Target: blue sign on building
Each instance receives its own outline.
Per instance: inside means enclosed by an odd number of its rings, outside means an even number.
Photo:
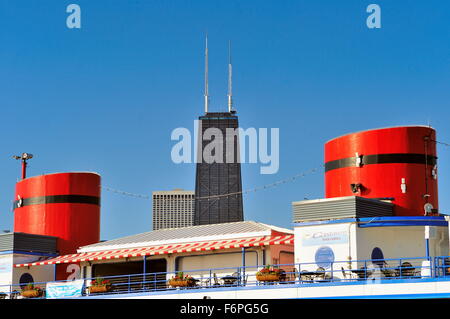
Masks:
[[[322,268],[326,269],[330,268],[332,263],[334,262],[335,258],[333,250],[329,247],[327,246],[323,246],[318,249],[315,254],[315,261],[318,267],[322,267]]]
[[[75,281],[63,282],[55,282],[47,283],[46,288],[46,298],[51,299],[57,298],[78,297],[82,296],[82,292],[84,285],[84,280],[73,280]]]

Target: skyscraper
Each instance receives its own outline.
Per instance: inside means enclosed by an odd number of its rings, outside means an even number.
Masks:
[[[228,112],[209,112],[208,79],[208,47],[206,41],[205,62],[205,114],[199,117],[197,161],[196,172],[195,204],[194,225],[199,225],[243,221],[243,210],[241,168],[239,154],[239,137],[237,129],[239,127],[235,109],[232,111],[231,57],[229,63]],[[207,161],[203,156],[212,141],[203,139],[205,132],[211,129],[221,136],[214,135],[214,141],[217,147],[211,151],[211,155],[215,158],[220,158],[220,161]]]
[[[153,209],[153,230],[172,228],[188,227],[193,225],[194,205],[194,191],[187,191],[180,189],[176,189],[172,191],[156,191],[152,193]]]

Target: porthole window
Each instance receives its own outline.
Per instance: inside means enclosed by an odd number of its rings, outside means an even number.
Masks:
[[[26,286],[26,285],[30,283],[34,283],[34,280],[31,274],[27,273],[23,273],[25,274],[22,274],[19,280],[20,287],[22,288]]]
[[[384,256],[382,251],[379,247],[375,247],[372,251],[371,257],[372,263],[380,267],[383,267],[384,263],[385,265]]]

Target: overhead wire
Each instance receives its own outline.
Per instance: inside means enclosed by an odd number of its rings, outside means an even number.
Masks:
[[[447,143],[434,140],[430,140],[438,144],[444,145],[445,146],[450,147],[450,143]]]
[[[252,188],[237,192],[207,196],[205,196],[194,198],[196,200],[207,200],[216,199],[241,195],[245,195],[250,193],[272,188],[280,186],[280,185],[295,181],[296,180],[313,174],[320,170],[324,165],[319,166],[321,167],[317,167],[304,172],[267,184],[257,187]],[[119,190],[106,186],[101,186],[101,188],[107,191],[118,194],[126,196],[144,199],[150,199],[152,196],[142,194],[138,194],[125,191]]]

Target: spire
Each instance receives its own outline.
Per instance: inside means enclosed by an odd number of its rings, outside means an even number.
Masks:
[[[205,84],[204,101],[205,113],[208,113],[209,102],[208,87],[208,37],[206,33],[206,37],[205,56]]]
[[[232,103],[233,105],[232,96],[232,69],[231,50],[231,41],[229,41],[229,50],[228,55],[229,55],[228,74],[228,112],[231,112],[232,110]]]

